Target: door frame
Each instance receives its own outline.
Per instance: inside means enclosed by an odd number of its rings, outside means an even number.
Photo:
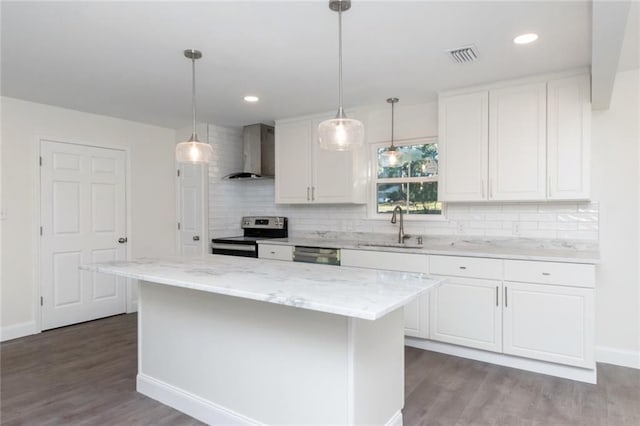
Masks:
[[[126,173],[125,180],[125,225],[127,235],[132,231],[132,220],[131,207],[132,203],[131,184],[131,157],[130,148],[125,146],[116,144],[112,145],[79,141],[75,138],[53,137],[37,134],[37,147],[33,161],[36,166],[34,176],[37,187],[34,196],[34,215],[38,220],[33,229],[32,236],[36,253],[33,267],[34,277],[34,285],[33,292],[35,296],[33,303],[35,315],[35,331],[38,333],[42,332],[42,312],[40,301],[42,294],[42,278],[40,273],[42,257],[42,240],[40,234],[40,226],[42,226],[41,204],[42,192],[41,172],[40,159],[42,155],[42,145],[43,141],[122,151],[125,153],[125,169]],[[138,300],[133,300],[133,288],[134,284],[132,279],[126,278],[126,313],[137,312]],[[131,261],[133,248],[135,241],[127,241],[126,259]]]

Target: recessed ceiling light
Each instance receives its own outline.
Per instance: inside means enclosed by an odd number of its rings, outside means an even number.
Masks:
[[[526,34],[522,34],[514,38],[513,41],[516,44],[526,44],[531,43],[537,40],[538,39],[538,35],[534,33],[528,33]]]
[[[248,95],[244,97],[244,100],[247,102],[254,103],[259,101],[259,97],[252,95]]]

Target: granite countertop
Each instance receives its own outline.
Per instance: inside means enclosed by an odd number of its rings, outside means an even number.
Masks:
[[[161,284],[213,293],[238,297],[368,320],[375,320],[410,302],[423,292],[439,284],[442,280],[420,274],[291,262],[218,255],[208,255],[203,257],[146,258],[129,261],[109,262],[80,266],[85,270],[110,274]]]
[[[448,238],[423,236],[423,245],[418,245],[415,238],[407,239],[404,246],[397,245],[396,235],[382,234],[364,239],[327,238],[308,236],[262,240],[257,243],[262,244],[292,245],[378,251],[440,255],[450,255],[518,260],[551,261],[560,262],[594,264],[599,263],[599,253],[596,245],[588,242],[555,240],[543,240],[520,238]]]

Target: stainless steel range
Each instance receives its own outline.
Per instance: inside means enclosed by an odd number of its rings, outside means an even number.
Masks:
[[[214,238],[211,245],[212,253],[226,255],[250,257],[258,257],[258,248],[257,241],[272,238],[284,238],[288,237],[288,221],[286,217],[266,216],[248,216],[241,219],[241,227],[245,235],[233,237]]]

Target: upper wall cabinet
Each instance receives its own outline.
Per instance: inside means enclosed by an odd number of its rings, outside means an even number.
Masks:
[[[547,153],[548,199],[588,199],[590,191],[590,131],[591,127],[590,80],[588,74],[549,81],[547,87],[548,94],[547,105]]]
[[[353,204],[366,202],[366,166],[362,148],[351,151],[330,151],[321,149],[317,141],[317,125],[328,117],[313,117],[301,119],[285,120],[276,123],[275,132],[275,158],[276,164],[275,187],[275,202],[282,204]]]
[[[439,200],[444,201],[524,201],[589,199],[589,144],[590,112],[588,75],[580,75],[540,82],[511,84],[440,95],[439,101],[440,183]]]

